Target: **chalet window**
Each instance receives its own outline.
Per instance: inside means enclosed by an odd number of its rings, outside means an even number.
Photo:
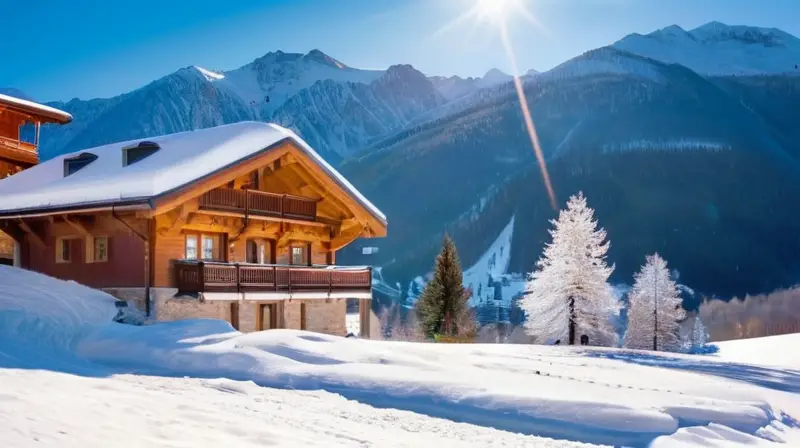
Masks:
[[[58,238],[56,242],[56,263],[70,263],[72,255],[71,246],[71,240],[68,238]]]
[[[273,244],[273,240],[253,239],[249,239],[246,243],[246,263],[263,264],[270,264],[274,263],[273,253],[274,253],[272,248]]]
[[[75,157],[64,159],[64,177],[70,176],[80,170],[94,161],[99,157],[94,154],[90,153],[82,153]]]
[[[154,142],[144,141],[138,143],[135,145],[122,148],[123,154],[123,166],[129,166],[147,157],[160,150],[160,146]]]
[[[190,260],[225,261],[225,252],[223,250],[224,234],[210,233],[188,232],[185,236],[185,259]]]
[[[204,235],[202,237],[202,260],[213,260],[215,257],[215,240],[212,236]]]
[[[187,235],[185,242],[185,258],[188,260],[195,260],[198,258],[197,245],[197,235]]]
[[[109,243],[109,238],[106,236],[96,236],[92,237],[88,237],[86,247],[86,263],[106,262],[108,261]]]
[[[290,261],[291,265],[311,265],[310,260],[310,244],[306,243],[302,244],[293,245],[291,246]]]

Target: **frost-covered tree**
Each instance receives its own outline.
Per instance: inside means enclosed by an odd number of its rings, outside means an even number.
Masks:
[[[537,269],[529,275],[524,295],[518,304],[526,315],[525,331],[538,343],[560,340],[564,344],[574,344],[584,335],[588,337],[590,345],[617,346],[618,337],[611,322],[612,317],[619,314],[620,305],[607,281],[614,269],[606,264],[605,257],[610,245],[606,240],[606,231],[598,227],[594,217],[594,211],[588,207],[582,192],[570,198],[565,209],[560,211],[558,219],[550,221],[555,227],[549,231],[553,241],[545,246],[543,255],[537,263]]]
[[[686,317],[677,285],[671,277],[666,261],[657,254],[646,256],[646,263],[635,276],[635,282],[629,293],[628,327],[623,340],[625,348],[658,350],[663,351],[681,351],[680,321]]]
[[[692,347],[701,347],[705,345],[708,341],[708,334],[706,328],[701,319],[699,315],[697,315],[694,321],[692,333]]]

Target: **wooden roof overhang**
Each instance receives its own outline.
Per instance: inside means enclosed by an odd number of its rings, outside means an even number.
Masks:
[[[144,217],[153,217],[173,210],[208,191],[226,184],[235,178],[245,175],[254,170],[271,164],[290,154],[308,172],[323,185],[327,193],[346,206],[353,216],[340,224],[341,240],[351,241],[359,237],[386,237],[388,221],[355,195],[350,193],[335,174],[327,172],[325,168],[299,148],[291,137],[287,137],[245,158],[218,169],[206,175],[180,186],[152,197],[132,198],[121,200],[74,204],[50,207],[37,207],[7,211],[0,211],[0,220],[9,220],[71,214],[88,214],[106,211],[119,212],[134,212]]]
[[[28,121],[44,123],[49,123],[66,124],[72,122],[72,115],[47,106],[40,105],[31,101],[21,100],[4,95],[0,95],[0,111],[7,110],[18,114]]]

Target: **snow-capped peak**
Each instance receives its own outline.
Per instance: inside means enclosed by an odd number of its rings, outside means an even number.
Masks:
[[[763,28],[747,26],[732,26],[714,21],[688,31],[675,24],[645,35],[631,34],[612,45],[616,48],[664,62],[681,64],[703,75],[744,75],[777,74],[798,72],[796,66],[800,60],[800,39],[776,28]]]
[[[237,69],[225,72],[224,77],[218,79],[220,86],[226,88],[265,115],[271,114],[289,98],[301,90],[310,87],[318,81],[329,80],[339,82],[352,82],[368,84],[382,75],[383,71],[362,70],[352,68],[314,48],[306,54],[298,53],[271,52]]]
[[[197,70],[205,79],[211,82],[220,80],[224,78],[224,74],[219,73],[197,66],[192,67]]]
[[[508,82],[512,80],[512,76],[496,68],[492,68],[485,74],[481,80],[482,87]]]
[[[336,68],[341,69],[349,68],[348,66],[317,49],[314,49],[302,57],[305,60],[314,62]]]

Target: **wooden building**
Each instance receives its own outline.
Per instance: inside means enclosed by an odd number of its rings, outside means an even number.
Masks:
[[[266,123],[244,122],[207,129],[108,145],[55,158],[0,182],[0,227],[15,238],[21,249],[21,267],[105,290],[142,308],[156,321],[203,317],[225,319],[242,331],[291,328],[345,335],[346,300],[359,300],[362,335],[370,335],[371,268],[336,266],[336,251],[358,238],[385,237],[388,228],[385,216],[295,134],[283,128]]]
[[[72,120],[72,116],[65,112],[41,104],[7,95],[0,94],[0,180],[37,164],[39,159],[38,152],[40,124],[47,123],[67,124]],[[0,230],[0,264],[13,264],[15,246],[12,239]]]

